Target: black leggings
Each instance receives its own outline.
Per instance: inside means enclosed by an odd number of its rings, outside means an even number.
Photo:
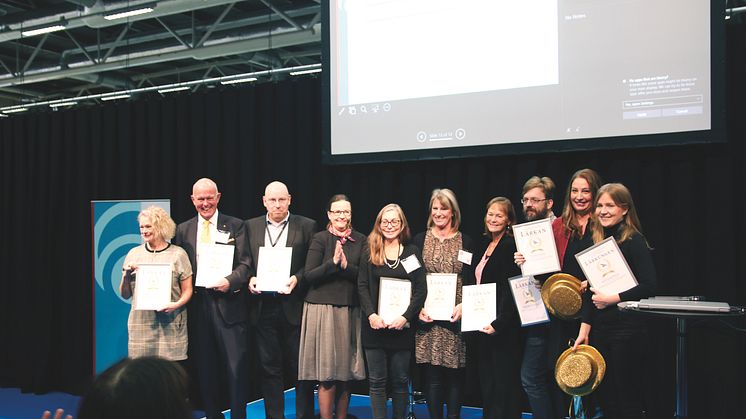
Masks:
[[[427,400],[429,413],[432,419],[443,419],[443,404],[445,403],[447,407],[447,418],[460,418],[461,395],[464,377],[464,368],[453,369],[429,364],[419,364],[424,368],[425,382],[425,395]]]

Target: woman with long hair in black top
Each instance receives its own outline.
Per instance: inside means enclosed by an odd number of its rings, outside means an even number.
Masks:
[[[596,393],[596,399],[607,419],[644,417],[642,396],[639,383],[643,371],[644,351],[646,336],[645,324],[639,318],[622,313],[616,307],[619,302],[642,299],[654,294],[657,281],[656,273],[649,247],[644,236],[631,194],[625,186],[619,183],[611,183],[600,187],[596,201],[595,215],[601,225],[593,231],[593,238],[596,243],[613,236],[639,284],[619,294],[607,295],[593,288],[584,297],[582,324],[574,347],[589,342],[605,357],[607,367],[605,376]]]
[[[386,419],[387,382],[390,384],[393,406],[393,418],[405,419],[407,412],[411,352],[414,346],[414,330],[413,323],[423,305],[427,292],[424,271],[419,255],[419,251],[414,245],[406,243],[410,237],[410,231],[407,220],[401,208],[396,204],[388,204],[379,211],[372,230],[368,237],[368,254],[363,257],[358,278],[358,289],[363,316],[362,329],[362,338],[368,369],[370,401],[374,419]],[[403,314],[387,324],[378,313],[378,302],[381,277],[410,280],[412,293],[409,305]]]

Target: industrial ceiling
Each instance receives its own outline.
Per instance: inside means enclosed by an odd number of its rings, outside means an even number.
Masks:
[[[264,74],[266,78],[277,79],[288,75],[276,69],[321,67],[320,0],[160,0],[156,1],[64,0],[0,0],[0,107],[18,106],[42,102],[59,103],[70,98],[88,98],[88,103],[95,103],[107,94],[167,85],[181,86],[184,90],[198,90],[210,85],[198,82],[205,79],[227,79],[248,73]]]

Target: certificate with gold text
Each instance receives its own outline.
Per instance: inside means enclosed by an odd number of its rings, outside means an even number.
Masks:
[[[521,266],[521,271],[524,276],[531,276],[560,271],[560,263],[554,238],[551,222],[548,218],[543,219],[512,226],[517,249],[525,258],[525,262]]]
[[[135,285],[135,297],[133,302],[135,306],[134,310],[159,310],[164,308],[171,300],[172,264],[138,264]]]
[[[409,306],[411,298],[411,282],[406,279],[401,279],[381,277],[379,287],[378,310],[378,315],[382,318],[386,325],[390,324],[398,317],[403,315]]]
[[[256,288],[261,291],[279,291],[287,287],[287,282],[290,276],[292,256],[292,247],[272,247],[260,246],[259,250],[256,275],[257,279]]]
[[[462,331],[470,331],[479,330],[491,324],[497,317],[497,289],[495,283],[477,285],[463,286],[461,329]]]
[[[607,295],[614,295],[630,289],[639,284],[628,265],[618,246],[613,236],[608,238],[585,250],[574,255],[590,284],[596,290]]]
[[[195,285],[207,288],[211,288],[217,286],[222,279],[230,275],[232,271],[234,253],[235,245],[199,243],[198,248],[198,252],[197,275]]]
[[[457,279],[457,274],[434,273],[426,275],[427,285],[427,297],[424,304],[424,308],[429,317],[435,320],[439,320],[450,321],[454,310],[456,297]]]

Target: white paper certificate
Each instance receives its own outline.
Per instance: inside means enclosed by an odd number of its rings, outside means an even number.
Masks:
[[[231,245],[199,243],[199,250],[197,268],[196,286],[211,288],[216,286],[222,278],[224,278],[231,274],[233,263],[233,258],[235,246]]]
[[[548,218],[512,226],[518,252],[522,253],[525,258],[525,263],[521,265],[521,271],[524,276],[529,276],[561,271],[560,264],[554,238],[551,222]]]
[[[638,284],[618,246],[614,237],[610,237],[575,255],[578,262],[586,277],[589,281],[591,286],[598,291],[607,295],[614,295],[630,289]]]
[[[457,274],[434,273],[426,275],[427,285],[427,297],[424,304],[424,308],[430,318],[434,320],[441,320],[450,321],[455,306],[457,282]]]
[[[396,318],[404,314],[409,306],[411,298],[411,283],[409,280],[384,277],[380,278],[378,305],[378,314],[387,325],[391,324]]]
[[[259,291],[279,291],[287,287],[287,281],[290,275],[292,256],[292,247],[267,247],[263,246],[259,248],[257,271],[257,282],[256,286]]]
[[[549,322],[549,317],[546,308],[541,297],[540,289],[535,285],[533,276],[517,276],[509,279],[510,288],[517,308],[522,326],[527,326]]]
[[[497,295],[496,283],[494,283],[475,285],[463,286],[461,329],[463,331],[470,331],[479,330],[491,324],[497,317],[497,307],[496,303]]]
[[[137,270],[135,288],[135,310],[159,310],[165,307],[171,300],[172,264],[139,264]]]

